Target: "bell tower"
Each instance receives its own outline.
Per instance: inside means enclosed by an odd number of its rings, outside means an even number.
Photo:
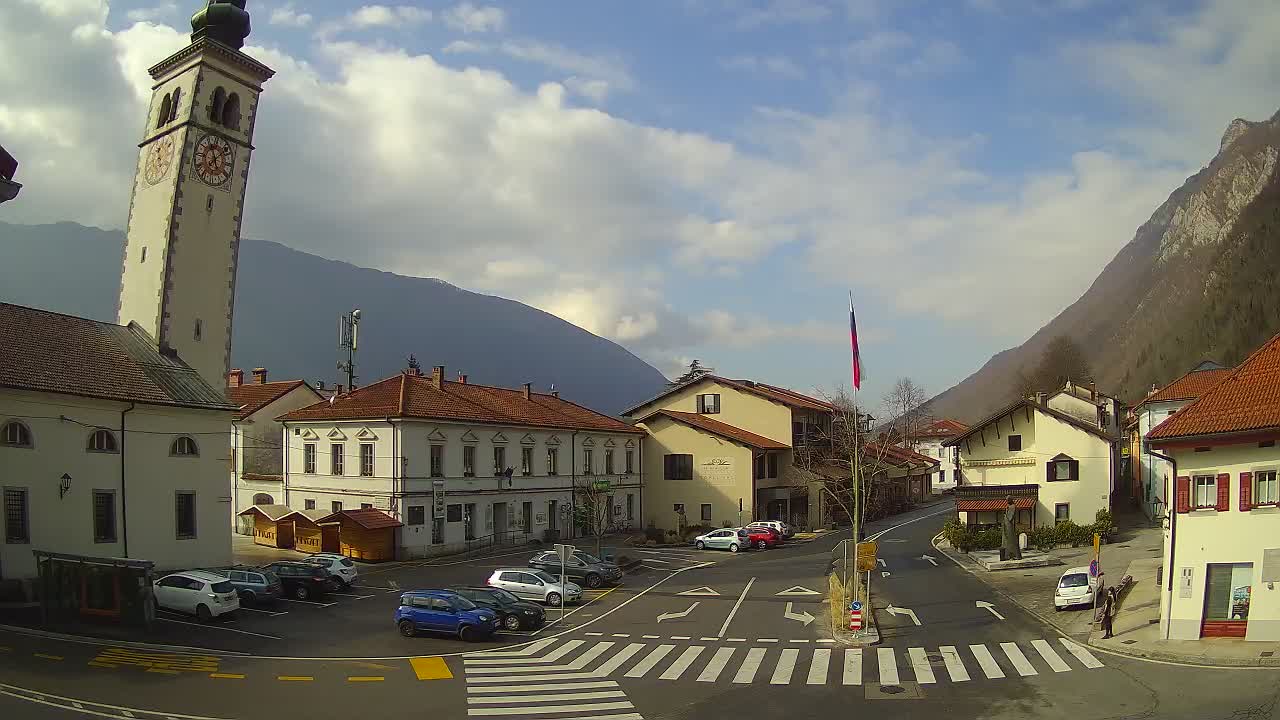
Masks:
[[[118,309],[118,323],[137,322],[163,350],[174,353],[214,388],[224,387],[229,366],[237,260],[254,127],[262,85],[275,73],[240,50],[251,29],[245,0],[212,0],[192,17],[191,44],[149,69],[154,85],[131,196]]]

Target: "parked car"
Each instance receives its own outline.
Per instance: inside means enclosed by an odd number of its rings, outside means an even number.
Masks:
[[[225,577],[236,590],[242,603],[250,604],[267,603],[273,602],[282,595],[283,589],[280,579],[272,572],[249,568],[238,568],[214,569],[209,572]]]
[[[531,568],[500,568],[492,573],[487,582],[489,586],[506,590],[520,598],[535,600],[553,606],[559,606],[562,602],[569,604],[581,602],[582,588],[571,582],[566,582],[563,587],[557,578],[544,571]]]
[[[306,558],[304,562],[315,564],[327,569],[333,577],[341,583],[344,587],[349,588],[354,583],[358,576],[358,572],[354,562],[349,558],[341,555],[329,553],[318,553]]]
[[[615,584],[621,580],[622,571],[615,563],[602,561],[587,553],[575,552],[573,556],[567,559],[563,566],[564,574],[569,578],[580,579],[587,588],[598,588],[606,584]],[[562,567],[558,553],[548,552],[534,556],[528,563],[529,567],[543,570],[556,577],[560,576]]]
[[[156,581],[153,588],[156,607],[196,615],[202,622],[234,612],[240,608],[238,593],[228,579],[212,572],[196,570],[168,574]]]
[[[395,621],[401,635],[405,637],[413,637],[421,632],[429,632],[456,635],[463,640],[470,642],[491,636],[498,628],[498,614],[493,610],[478,606],[456,592],[445,590],[418,590],[402,594],[400,604],[395,613]]]
[[[726,549],[734,553],[750,547],[750,541],[747,531],[741,528],[726,528],[713,531],[696,537],[693,544],[699,549]]]
[[[782,521],[755,521],[747,525],[748,528],[755,526],[762,526],[769,527],[778,531],[780,535],[783,539],[787,539],[793,537],[795,532],[794,528]]]
[[[449,589],[479,606],[489,608],[497,613],[500,627],[513,631],[524,629],[537,629],[545,624],[546,616],[544,608],[534,603],[522,600],[510,592],[501,588],[484,586],[449,587]]]
[[[1054,597],[1055,610],[1061,610],[1067,607],[1078,605],[1093,605],[1098,589],[1098,578],[1090,576],[1088,566],[1081,566],[1067,570],[1061,575],[1056,587]]]
[[[325,568],[312,563],[291,561],[278,561],[260,568],[273,573],[280,579],[287,596],[299,600],[307,600],[322,596],[333,589],[338,583]]]
[[[775,547],[782,542],[782,537],[780,533],[772,527],[764,526],[747,526],[744,530],[748,533],[748,537],[750,544],[760,550]]]

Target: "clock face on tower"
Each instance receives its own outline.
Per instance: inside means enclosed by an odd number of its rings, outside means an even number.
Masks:
[[[205,183],[215,187],[221,187],[227,182],[231,175],[233,166],[233,146],[223,138],[212,135],[205,135],[197,143],[194,155],[194,164],[197,175]]]
[[[153,185],[164,179],[172,162],[174,150],[174,141],[172,135],[165,135],[151,144],[146,153],[144,172],[144,177],[147,183]]]

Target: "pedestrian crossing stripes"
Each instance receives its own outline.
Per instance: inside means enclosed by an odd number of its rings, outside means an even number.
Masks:
[[[730,645],[719,647],[696,644],[681,647],[673,643],[562,640],[551,637],[517,650],[478,652],[463,656],[469,692],[478,696],[511,698],[516,690],[561,695],[577,693],[579,700],[600,700],[606,697],[597,693],[616,691],[616,678],[712,683],[790,685],[861,685],[870,681],[885,686],[911,682],[928,685],[1056,674],[1104,667],[1088,649],[1067,639],[992,643],[966,646],[850,648]],[[498,705],[498,700],[475,701],[476,706]]]

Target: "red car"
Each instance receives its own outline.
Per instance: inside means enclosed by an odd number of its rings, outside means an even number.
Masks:
[[[781,536],[777,531],[771,528],[760,526],[743,528],[747,532],[750,544],[754,547],[762,550],[768,548],[776,547],[781,541]]]

